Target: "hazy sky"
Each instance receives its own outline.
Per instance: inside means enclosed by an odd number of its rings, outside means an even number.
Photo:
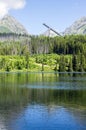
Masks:
[[[30,34],[38,34],[42,33],[46,31],[46,28],[41,24],[45,23],[49,25],[49,26],[53,28],[57,31],[60,32],[64,31],[65,28],[70,26],[74,21],[84,16],[86,16],[86,0],[0,0],[0,11],[1,17],[6,14],[9,13],[13,16],[19,21],[23,24]]]

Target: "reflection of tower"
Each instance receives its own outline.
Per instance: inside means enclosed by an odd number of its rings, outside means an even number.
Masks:
[[[48,36],[50,36],[51,32],[51,31],[55,33],[57,36],[61,36],[58,32],[53,29],[44,23],[43,24],[47,29],[48,27]]]

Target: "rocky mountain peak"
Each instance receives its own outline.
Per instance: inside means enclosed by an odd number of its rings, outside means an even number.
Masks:
[[[68,35],[73,34],[86,34],[86,17],[83,17],[73,23],[71,26],[66,29],[63,33],[65,35],[66,35],[70,34]]]
[[[9,15],[7,15],[3,17],[0,21],[0,33],[13,33],[20,34],[24,35],[24,34],[28,35],[28,32],[27,31],[22,24],[21,24],[13,17]]]

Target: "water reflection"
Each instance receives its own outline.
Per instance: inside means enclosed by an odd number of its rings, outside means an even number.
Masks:
[[[77,74],[69,73],[16,73],[18,74],[14,73],[13,74],[11,73],[6,73],[8,74],[4,73],[6,74],[2,73],[4,74],[0,74],[0,86],[5,86],[3,87],[7,86],[5,87],[10,86],[11,88],[11,86],[15,87],[17,86],[21,87],[36,88],[47,88],[51,89],[49,88],[56,89],[79,89],[83,90],[81,89],[86,89],[86,75],[85,73],[81,74],[83,73],[78,74],[76,73]]]
[[[61,74],[59,77],[59,74],[40,74],[42,73],[36,74],[30,74],[26,73],[22,74],[23,73],[19,74],[1,74],[0,77],[0,129],[9,130],[58,130],[56,129],[63,130],[69,130],[86,129],[86,85],[86,74],[80,75],[77,74],[75,78],[73,75],[65,74]]]

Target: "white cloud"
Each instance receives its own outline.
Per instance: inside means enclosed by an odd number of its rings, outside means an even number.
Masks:
[[[15,9],[20,9],[24,7],[25,5],[25,1],[27,0],[0,0],[0,18],[7,14],[10,10],[14,9],[17,10]]]

